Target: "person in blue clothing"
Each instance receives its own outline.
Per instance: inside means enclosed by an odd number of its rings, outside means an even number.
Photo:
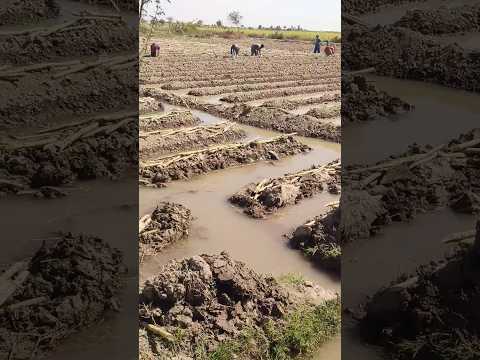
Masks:
[[[319,37],[319,35],[317,35],[315,41],[314,53],[320,53],[321,51],[321,41]]]

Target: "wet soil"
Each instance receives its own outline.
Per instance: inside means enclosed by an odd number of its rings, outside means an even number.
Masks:
[[[176,154],[149,162],[140,165],[140,172],[141,180],[148,184],[161,185],[174,180],[188,179],[194,176],[229,167],[249,164],[260,161],[271,160],[275,161],[284,156],[290,156],[310,151],[310,147],[301,143],[292,136],[281,136],[274,139],[253,141],[244,143],[220,145],[218,146],[185,153]]]
[[[344,36],[349,40],[344,46],[345,55],[342,59],[342,70],[359,70],[374,67],[377,74],[405,79],[411,79],[431,82],[454,88],[476,91],[480,88],[478,83],[480,67],[480,58],[475,51],[466,50],[457,44],[444,45],[440,42],[432,38],[411,30],[388,25],[369,28],[359,26],[347,27]]]
[[[337,272],[341,272],[341,240],[339,228],[340,226],[340,207],[336,204],[329,207],[326,212],[305,223],[296,228],[294,232],[288,235],[289,244],[294,248],[302,251],[304,255],[311,259],[314,263],[320,267]]]
[[[102,177],[116,178],[129,168],[135,167],[138,158],[137,141],[138,128],[135,119],[135,114],[120,113],[116,116],[101,116],[94,118],[50,128],[31,135],[26,135],[24,139],[13,140],[6,137],[2,138],[2,145],[0,149],[0,156],[1,172],[0,191],[3,196],[7,193],[22,194],[31,194],[41,197],[57,197],[66,194],[56,187],[70,183],[75,180],[87,180]]]
[[[433,35],[448,34],[475,31],[480,30],[480,22],[479,18],[480,10],[480,5],[464,5],[456,7],[442,7],[435,9],[416,9],[408,11],[400,20],[395,23],[396,26],[408,28],[426,35]]]
[[[139,111],[141,115],[144,114],[155,112],[163,110],[163,108],[162,104],[155,99],[151,97],[141,97],[139,100]]]
[[[141,160],[152,159],[160,155],[208,147],[208,146],[234,142],[246,137],[246,132],[233,123],[224,122],[218,124],[201,126],[175,129],[171,130],[157,131],[142,133],[140,135],[139,147]]]
[[[367,78],[360,76],[344,76],[342,83],[342,100],[341,111],[343,123],[346,125],[353,122],[360,122],[373,120],[379,117],[384,117],[414,110],[413,106],[397,97],[393,97],[383,91],[379,91],[375,86],[367,82]]]
[[[358,0],[348,0],[342,2],[342,12],[353,15],[357,14],[374,13],[380,9],[384,6],[393,5],[399,5],[403,3],[415,2],[420,3],[426,0],[376,0],[372,1]]]
[[[0,26],[14,24],[25,24],[38,22],[42,20],[55,17],[59,15],[59,6],[55,0],[5,0],[0,6]]]
[[[13,66],[37,64],[45,62],[63,61],[68,58],[75,59],[79,57],[95,56],[132,51],[137,43],[135,34],[121,18],[91,17],[86,16],[41,29],[29,30],[22,30],[18,32],[13,32],[0,33],[0,50],[2,54],[0,64]],[[11,69],[18,74],[22,69]]]
[[[299,284],[293,291],[278,284],[274,278],[260,275],[247,267],[244,263],[233,260],[228,254],[224,252],[218,255],[204,255],[196,256],[179,261],[171,261],[154,277],[146,281],[141,290],[140,299],[140,320],[144,323],[140,332],[140,349],[142,358],[160,358],[176,356],[193,357],[202,350],[207,354],[214,352],[221,343],[240,337],[249,329],[257,334],[251,341],[259,341],[261,333],[266,340],[268,322],[275,327],[281,326],[284,316],[304,303],[313,308],[312,304],[335,298],[334,294],[312,284]],[[182,339],[173,347],[168,343],[174,341],[178,329],[182,329]],[[330,332],[335,333],[335,324]]]
[[[243,104],[221,109],[217,107],[217,111],[221,112],[223,116],[237,122],[248,125],[278,131],[285,133],[295,133],[299,135],[318,138],[327,141],[340,142],[340,126],[314,117],[309,115],[295,115],[276,107],[271,107],[267,105],[259,106],[252,106]]]
[[[180,127],[185,126],[189,126],[198,125],[201,121],[196,117],[189,111],[171,111],[163,114],[153,114],[146,116],[141,116],[139,121],[140,123],[140,130],[144,132],[154,131],[164,129],[168,129]]]
[[[32,258],[13,265],[0,275],[4,286],[9,282],[14,285],[11,295],[2,299],[2,310],[0,314],[0,323],[2,324],[0,354],[1,358],[20,359],[27,359],[44,356],[46,352],[53,350],[59,341],[81,329],[99,321],[108,310],[118,310],[119,306],[117,294],[122,286],[121,276],[125,273],[121,252],[112,248],[101,239],[87,236],[74,236],[67,234],[56,240],[45,241],[42,246]]]
[[[349,191],[359,190],[362,200],[358,201],[348,198],[350,207],[363,207],[362,218],[347,218],[348,224],[345,231],[350,235],[367,232],[359,229],[370,229],[370,234],[376,233],[379,227],[394,221],[406,221],[413,218],[417,213],[441,207],[448,206],[457,211],[467,213],[477,213],[480,209],[480,199],[478,177],[478,151],[475,144],[480,143],[478,128],[451,141],[447,144],[435,147],[412,145],[408,152],[372,166],[363,167],[348,167],[344,170],[343,183],[344,187],[349,187]],[[370,210],[366,209],[365,204],[370,204]],[[344,212],[344,218],[348,216]]]
[[[478,316],[478,274],[479,270],[478,233],[480,227],[477,222],[477,237],[475,245],[462,245],[445,258],[419,267],[414,275],[404,275],[377,292],[365,307],[365,314],[360,323],[365,338],[369,341],[382,346],[397,359],[409,359],[413,357],[420,359],[429,359],[433,357],[440,359],[473,359],[480,353],[478,345],[478,335],[479,329],[476,323]],[[408,322],[402,321],[406,318],[412,320]],[[470,237],[475,238],[475,230]]]
[[[341,98],[340,92],[328,92],[319,96],[314,96],[305,98],[293,99],[285,99],[281,98],[273,100],[268,100],[262,103],[268,106],[276,107],[287,110],[293,110],[298,108],[302,106],[310,105],[327,103],[332,102],[339,101]]]
[[[190,210],[179,204],[164,202],[159,204],[153,212],[142,217],[139,223],[139,244],[140,262],[143,262],[144,257],[154,255],[170,244],[188,237],[191,222],[192,218]]]
[[[136,58],[126,57],[108,59],[118,63],[97,64],[94,60],[90,63],[93,69],[87,70],[88,64],[80,65],[71,65],[73,69],[64,71],[60,69],[53,73],[40,73],[21,78],[14,84],[7,84],[0,89],[0,128],[16,128],[27,125],[45,126],[68,117],[84,115],[130,108],[138,108],[138,94],[137,76],[134,70],[138,65]],[[127,64],[127,68],[114,68],[118,64],[122,65]]]
[[[336,161],[322,166],[314,166],[309,169],[290,174],[287,174],[282,177],[274,179],[264,179],[260,182],[248,185],[246,188],[236,193],[229,198],[230,202],[244,209],[244,213],[255,218],[264,218],[280,209],[300,202],[302,199],[311,197],[326,190],[331,194],[340,194],[340,162]]]

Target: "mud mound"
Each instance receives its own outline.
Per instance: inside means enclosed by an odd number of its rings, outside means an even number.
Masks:
[[[413,106],[403,101],[399,98],[390,96],[386,92],[378,90],[374,85],[368,83],[365,77],[359,76],[350,77],[345,75],[342,82],[342,105],[341,109],[342,119],[345,123],[352,122],[359,122],[372,120],[380,116],[386,116],[413,110]]]
[[[342,3],[342,13],[355,14],[360,14],[373,13],[378,11],[382,6],[393,5],[398,5],[409,2],[422,2],[427,0],[343,0]]]
[[[140,130],[144,132],[154,131],[157,130],[175,128],[179,127],[196,125],[200,123],[200,120],[196,117],[189,111],[173,111],[168,113],[160,115],[156,115],[144,116],[140,117]]]
[[[290,245],[294,248],[300,250],[315,263],[319,266],[325,268],[339,272],[341,268],[341,243],[339,227],[340,227],[340,208],[337,203],[325,213],[306,223],[300,226],[288,237]]]
[[[37,22],[46,19],[56,17],[59,15],[60,10],[58,5],[55,0],[3,0],[0,6],[0,25],[19,24],[25,24]],[[2,53],[2,59],[3,57],[3,51]]]
[[[296,99],[280,99],[270,100],[263,103],[264,106],[270,107],[274,107],[287,110],[293,110],[299,107],[309,105],[320,104],[337,101],[341,100],[341,92],[330,92],[318,96],[306,98]]]
[[[7,84],[0,89],[0,127],[18,127],[26,124],[35,125],[50,125],[56,118],[64,119],[74,115],[84,115],[134,107],[138,109],[138,75],[135,70],[138,65],[136,56],[122,56],[100,61],[96,61],[79,65],[71,65],[64,71],[63,66],[53,73],[44,74],[40,72],[28,72],[28,76],[21,76],[15,84]]]
[[[258,91],[247,92],[239,94],[231,94],[223,97],[219,100],[226,102],[231,103],[236,103],[245,102],[267,98],[298,95],[301,94],[309,94],[330,91],[338,90],[339,84],[332,83],[334,84],[319,85],[307,86],[295,87],[282,89],[278,89]]]
[[[75,179],[92,179],[102,177],[114,178],[121,174],[128,167],[134,167],[138,162],[137,139],[138,129],[135,119],[136,115],[122,114],[108,118],[100,117],[84,120],[76,123],[60,125],[55,128],[39,131],[35,135],[29,134],[25,139],[17,140],[6,138],[0,138],[0,172],[2,179],[0,187],[1,192],[22,194],[26,193],[33,193],[38,196],[55,197],[59,194],[53,187],[63,185]],[[31,187],[35,191],[28,191]]]
[[[318,138],[329,141],[340,142],[340,127],[330,123],[322,121],[309,115],[293,115],[286,111],[278,108],[274,108],[267,106],[250,106],[245,104],[241,104],[235,106],[221,109],[222,116],[244,124],[273,130],[286,133],[294,133],[305,136]]]
[[[83,236],[64,235],[60,240],[53,242],[45,242],[32,259],[15,264],[0,275],[2,285],[11,285],[10,291],[1,299],[0,324],[0,359],[23,359],[40,358],[55,347],[60,341],[82,328],[97,323],[109,309],[118,310],[118,302],[117,295],[121,287],[121,274],[125,272],[122,262],[122,254],[98,238]]]
[[[221,145],[209,148],[166,156],[141,165],[140,172],[141,182],[148,184],[163,184],[170,181],[186,179],[212,171],[230,167],[244,165],[265,160],[278,160],[283,156],[290,156],[312,150],[309,147],[299,142],[292,136],[283,136],[266,140],[261,140],[244,143]]]
[[[0,64],[23,65],[48,61],[60,61],[66,58],[74,58],[107,54],[137,50],[138,42],[133,31],[129,29],[128,25],[120,19],[114,18],[89,18],[81,18],[45,29],[12,34],[0,34],[0,50],[2,54]]]
[[[444,45],[426,36],[408,29],[389,26],[378,26],[372,29],[357,26],[352,28],[347,27],[344,35],[347,40],[343,45],[342,70],[360,70],[366,68],[374,67],[378,74],[393,77],[431,82],[450,87],[473,91],[480,89],[480,56],[474,51],[468,52],[456,44]]]
[[[297,172],[275,179],[265,179],[258,183],[249,185],[243,190],[231,196],[229,200],[234,204],[244,208],[245,213],[255,218],[264,218],[268,215],[273,213],[284,207],[298,203],[303,199],[311,197],[323,191],[325,186],[331,194],[339,194],[340,190],[340,163],[338,160],[323,166],[315,166],[310,169]]]
[[[324,104],[326,105],[322,107],[318,107],[310,109],[306,114],[307,115],[312,116],[319,119],[326,119],[340,116],[341,107],[340,103],[335,103],[332,105]]]
[[[321,329],[316,329],[323,341],[339,330],[335,299],[317,306],[306,304],[314,299],[325,300],[325,295],[320,288],[313,286],[298,285],[297,295],[290,295],[287,288],[280,286],[273,278],[261,276],[241,263],[233,260],[225,253],[218,255],[203,255],[169,263],[153,278],[145,283],[140,293],[140,318],[143,328],[140,332],[140,347],[144,358],[162,359],[179,358],[199,359],[203,356],[213,356],[222,353],[228,360],[242,354],[241,358],[255,359],[259,355],[268,356],[269,344],[274,351],[276,345],[267,332],[270,325],[276,328],[277,341],[281,340],[282,331],[290,312],[294,311],[303,303],[316,320],[323,325]],[[286,351],[291,351],[293,359],[299,349],[287,347]],[[329,308],[331,312],[328,316],[319,314]],[[243,347],[239,344],[247,345],[250,340],[250,346]],[[226,349],[227,343],[233,346]],[[247,335],[248,341],[244,342]]]
[[[159,204],[152,214],[148,214],[141,218],[139,229],[140,257],[141,261],[145,255],[153,255],[159,252],[167,246],[188,236],[190,226],[192,219],[190,210],[179,204],[164,202]]]
[[[163,108],[162,104],[155,99],[151,97],[140,97],[139,102],[139,108],[140,114],[144,114],[163,110]]]
[[[140,155],[142,159],[154,156],[193,149],[203,148],[211,145],[231,142],[246,137],[246,132],[233,123],[224,122],[215,125],[201,126],[171,130],[156,131],[147,133],[140,133]]]
[[[473,31],[478,31],[480,28],[480,6],[463,5],[458,7],[447,7],[443,6],[436,9],[428,10],[420,10],[418,9],[410,10],[398,21],[394,24],[397,26],[408,28],[419,32],[426,35],[435,35]]]
[[[480,296],[480,254],[477,249],[480,242],[480,226],[477,222],[477,231],[476,246],[463,246],[453,255],[440,262],[420,267],[415,276],[400,280],[377,293],[366,306],[366,315],[361,322],[362,329],[368,341],[381,345],[396,359],[405,360],[414,358],[419,360],[436,359],[454,359],[465,360],[477,358],[480,353],[479,339],[480,331],[480,316],[478,311]]]
[[[413,218],[417,213],[447,206],[458,212],[473,213],[480,211],[480,169],[478,165],[480,161],[480,129],[475,129],[446,144],[440,145],[434,148],[427,146],[412,145],[407,152],[392,159],[369,166],[353,166],[345,168],[342,174],[342,186],[351,190],[367,191],[370,197],[379,203],[378,211],[366,213],[370,215],[377,214],[381,217],[374,219],[368,216],[368,221],[362,226],[358,225],[353,228],[369,228],[373,223],[376,228],[392,221],[406,221]]]

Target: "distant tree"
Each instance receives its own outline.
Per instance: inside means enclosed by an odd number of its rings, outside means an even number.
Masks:
[[[218,27],[223,27],[223,24],[221,20],[217,20],[216,25]]]
[[[203,21],[202,20],[198,20],[195,24],[198,26],[202,26],[203,25]]]
[[[166,1],[166,2],[170,2],[170,0],[139,0],[139,17],[142,19],[148,16],[152,17],[150,18],[155,18],[161,15],[163,15],[163,10],[160,3]],[[147,13],[147,7],[153,8],[154,9],[153,13]],[[150,5],[154,5],[155,6],[150,6]]]
[[[259,25],[258,28],[259,30],[263,29],[262,25]]]
[[[169,23],[173,23],[174,21],[173,17],[167,17],[167,22]]]
[[[232,12],[228,14],[228,18],[230,22],[234,25],[238,27],[241,23],[242,17],[239,11],[232,11]]]

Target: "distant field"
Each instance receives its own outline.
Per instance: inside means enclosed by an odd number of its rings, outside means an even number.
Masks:
[[[186,35],[202,37],[218,36],[225,38],[237,38],[246,37],[259,38],[282,39],[292,40],[313,41],[318,34],[322,41],[330,41],[341,42],[341,32],[325,31],[287,30],[255,29],[249,28],[241,28],[223,27],[200,25],[189,23],[166,23],[164,24],[156,24],[154,32],[155,35]],[[148,24],[142,24],[141,31],[146,32],[148,28]]]

